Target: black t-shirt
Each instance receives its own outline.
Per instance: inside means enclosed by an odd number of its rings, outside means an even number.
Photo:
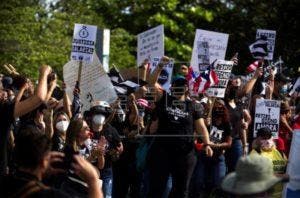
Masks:
[[[0,197],[7,197],[14,196],[17,194],[21,193],[20,197],[22,194],[20,191],[24,188],[27,183],[31,181],[36,181],[37,185],[41,184],[36,177],[30,174],[23,172],[17,172],[16,175],[3,177],[0,181],[0,187],[1,185],[0,192]],[[45,197],[48,198],[61,198],[70,197],[72,196],[68,195],[61,191],[51,188],[40,188],[42,189],[29,195],[28,197],[35,198]],[[26,191],[24,192],[22,193],[26,193]]]
[[[213,123],[211,127],[209,127],[209,135],[210,141],[216,144],[220,144],[225,142],[227,137],[230,136],[231,136],[231,128],[230,123],[224,123],[218,126]],[[222,150],[217,150],[214,152],[214,156],[217,156],[222,153]]]
[[[10,128],[12,123],[14,122],[14,107],[15,103],[13,102],[0,102],[0,176],[4,175],[6,171],[7,163],[8,159],[7,158],[7,146]]]
[[[203,118],[203,109],[201,105],[192,101],[188,99],[184,101],[178,101],[175,97],[168,95],[164,91],[164,93],[160,101],[157,102],[155,111],[154,115],[158,120],[158,128],[156,133],[158,135],[155,139],[155,144],[158,144],[168,150],[174,152],[188,152],[192,150],[193,148],[194,121],[200,118]],[[166,137],[159,137],[159,135],[163,135]],[[168,134],[171,137],[167,137]]]
[[[233,138],[238,138],[240,137],[241,125],[241,121],[243,117],[243,109],[242,107],[237,105],[235,108],[233,108],[229,105],[226,106],[229,112],[230,119],[230,123],[232,128],[232,132],[231,134]]]

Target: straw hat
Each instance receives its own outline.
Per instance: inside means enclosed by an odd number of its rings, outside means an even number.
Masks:
[[[266,191],[279,182],[282,181],[282,178],[276,177],[273,171],[273,165],[271,160],[265,157],[261,156],[257,154],[252,154],[248,156],[240,159],[237,164],[236,171],[227,175],[222,182],[221,186],[224,191],[234,194],[239,195],[251,195],[261,193]]]

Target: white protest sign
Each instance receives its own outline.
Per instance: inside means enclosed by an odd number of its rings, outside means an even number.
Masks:
[[[212,87],[208,88],[206,92],[208,96],[222,98],[224,98],[225,95],[225,91],[231,74],[231,71],[233,67],[233,61],[218,60],[215,64],[216,65],[214,70],[218,77],[219,81],[220,82],[216,85],[210,86]]]
[[[149,59],[156,57],[162,57],[164,54],[164,27],[165,26],[161,25],[156,27],[139,34],[138,33],[137,56],[137,64],[138,66],[142,64],[145,59]]]
[[[89,63],[93,61],[93,54],[95,50],[95,46],[97,30],[97,26],[88,25],[80,24],[75,24],[74,28],[72,44],[71,56],[71,60],[81,60]]]
[[[217,59],[224,60],[226,52],[228,40],[229,35],[228,34],[210,31],[199,29],[196,30],[196,35],[194,41],[191,63],[192,68],[193,67],[194,72],[199,72],[199,66],[198,68],[199,63],[198,61],[197,46],[198,42],[208,42],[209,56],[210,63],[211,63]]]
[[[201,72],[206,71],[210,63],[210,59],[209,48],[208,42],[202,41],[198,41],[197,44],[197,51],[198,65],[199,71]]]
[[[297,80],[293,86],[293,87],[289,94],[290,96],[294,94],[296,91],[299,95],[300,89],[300,77],[298,77]]]
[[[300,157],[299,153],[300,149],[300,130],[298,129],[293,131],[293,136],[289,155],[289,159],[286,172],[289,176],[289,181],[286,185],[284,190],[283,197],[300,197]],[[295,195],[297,196],[291,196],[293,195],[291,194]]]
[[[280,108],[281,102],[276,100],[256,99],[256,103],[254,121],[254,136],[255,138],[258,130],[259,129],[265,127],[269,128],[272,132],[272,134],[275,139],[278,138],[279,125],[280,117]]]
[[[171,85],[172,76],[174,65],[174,61],[171,59],[169,63],[163,67],[163,70],[162,70],[160,75],[158,79],[158,82],[165,91],[168,91]],[[158,65],[158,62],[159,64],[161,58],[155,57],[156,58],[152,58],[150,62],[150,73],[152,73]]]
[[[267,47],[268,51],[268,56],[265,57],[266,60],[273,60],[273,55],[275,46],[276,32],[277,31],[269,30],[257,29],[256,35],[256,39],[260,38],[262,36],[266,36],[268,43]]]
[[[99,100],[106,101],[109,103],[113,103],[117,99],[117,95],[113,86],[108,76],[104,70],[97,55],[94,52],[93,62],[89,63],[83,63],[82,67],[80,87],[81,92],[80,97],[83,104],[83,111],[88,110],[93,99],[95,101]],[[73,90],[77,81],[79,65],[78,61],[72,60],[65,64],[63,68],[64,81],[67,87],[67,92],[70,98],[73,99]]]

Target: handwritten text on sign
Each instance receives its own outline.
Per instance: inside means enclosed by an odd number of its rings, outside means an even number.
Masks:
[[[139,34],[138,35],[137,57],[137,63],[138,65],[142,64],[145,59],[150,59],[156,57],[162,57],[164,54],[164,27],[165,26],[161,25],[156,27]]]
[[[89,63],[92,62],[94,50],[95,50],[95,43],[96,39],[97,27],[96,26],[80,24],[75,24],[74,30],[72,43],[71,60],[81,60]]]
[[[279,124],[280,110],[280,101],[273,100],[257,99],[256,102],[255,114],[254,121],[254,137],[256,137],[257,131],[259,129],[265,127],[269,128],[272,132],[273,137],[276,138],[278,137]]]
[[[206,42],[208,43],[209,55],[209,59],[210,63],[214,62],[217,59],[224,60],[226,52],[228,40],[229,35],[228,34],[210,31],[199,29],[197,29],[193,47],[192,57],[191,62],[191,67],[192,65],[194,71],[199,72],[199,69],[198,64],[199,66],[197,54],[198,52],[197,48],[198,42]]]

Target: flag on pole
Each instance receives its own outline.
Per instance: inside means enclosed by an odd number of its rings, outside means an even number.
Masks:
[[[218,84],[219,80],[217,75],[213,68],[214,63],[215,61],[214,61],[209,67],[196,78],[194,83],[193,90],[194,93],[204,93],[208,88],[217,84]]]
[[[267,38],[266,36],[261,36],[260,38],[256,39],[256,40],[253,44],[252,43],[249,47],[251,53],[253,57],[253,58],[257,59],[261,59],[267,56],[268,55],[268,51],[267,46],[268,45]]]

